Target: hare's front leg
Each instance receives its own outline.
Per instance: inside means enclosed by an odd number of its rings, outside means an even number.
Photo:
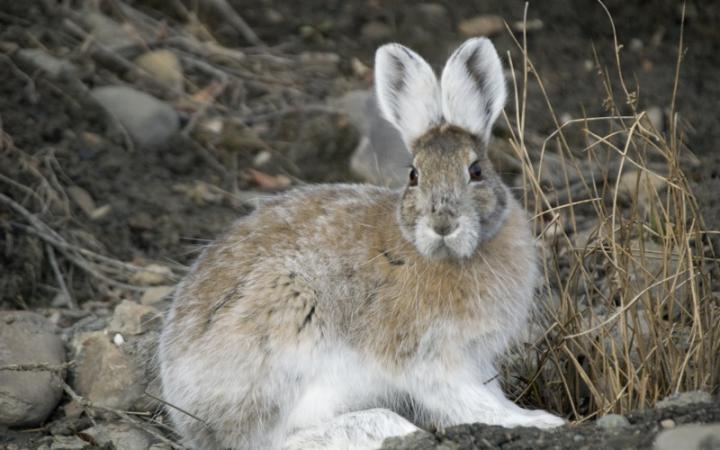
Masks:
[[[347,413],[339,415],[322,423],[297,430],[290,435],[281,450],[331,450],[336,449],[359,450],[367,450],[379,448],[384,440],[389,437],[405,435],[420,430],[416,426],[397,414],[389,410],[378,408]]]
[[[529,410],[519,407],[504,396],[497,380],[487,381],[490,377],[485,377],[469,371],[459,371],[453,374],[437,373],[432,377],[425,378],[423,382],[417,384],[413,393],[417,402],[422,405],[429,422],[437,426],[444,427],[464,423],[472,423],[476,422],[507,427],[523,426],[527,427],[552,428],[565,424],[565,420],[542,410]]]

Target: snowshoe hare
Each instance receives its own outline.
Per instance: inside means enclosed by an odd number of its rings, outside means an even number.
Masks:
[[[303,187],[267,201],[204,251],[179,287],[164,328],[159,351],[163,392],[170,416],[189,446],[198,449],[355,449],[379,447],[385,437],[407,434],[421,427],[440,427],[469,422],[514,426],[556,427],[565,421],[544,411],[522,409],[505,398],[495,377],[494,359],[525,326],[538,274],[535,245],[528,218],[490,164],[486,149],[492,125],[504,107],[506,91],[500,59],[489,40],[478,38],[467,40],[448,60],[439,82],[429,65],[418,54],[396,43],[378,49],[375,64],[376,94],[383,116],[399,129],[414,158],[407,187],[400,192],[361,184]]]

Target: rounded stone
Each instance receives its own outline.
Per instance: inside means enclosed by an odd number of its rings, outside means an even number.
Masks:
[[[630,426],[630,424],[627,418],[621,415],[615,414],[608,414],[598,419],[596,423],[598,427],[608,430],[612,430],[624,428]]]
[[[43,423],[56,407],[62,395],[64,371],[60,373],[42,370],[0,370],[0,425],[11,426],[35,426]],[[0,367],[19,365],[60,365],[66,362],[63,343],[57,333],[56,327],[41,315],[24,311],[0,311]]]

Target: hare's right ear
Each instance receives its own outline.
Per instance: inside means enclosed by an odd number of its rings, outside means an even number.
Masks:
[[[375,60],[375,76],[376,94],[380,110],[384,118],[393,124],[400,132],[407,146],[411,150],[413,141],[422,135],[430,128],[442,122],[442,109],[439,84],[433,71],[424,59],[410,49],[398,44],[385,44],[377,50]]]

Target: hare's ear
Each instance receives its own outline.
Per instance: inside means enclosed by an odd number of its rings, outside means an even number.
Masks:
[[[463,43],[450,57],[442,73],[441,81],[443,114],[447,122],[458,126],[480,137],[487,143],[493,124],[504,107],[507,95],[501,62],[495,49],[487,38],[472,38]]]
[[[375,76],[376,94],[380,110],[384,118],[393,124],[400,132],[408,148],[412,149],[412,142],[423,134],[430,128],[442,122],[442,112],[439,87],[437,79],[433,71],[426,61],[413,51],[399,44],[385,44],[377,50],[375,60]]]

